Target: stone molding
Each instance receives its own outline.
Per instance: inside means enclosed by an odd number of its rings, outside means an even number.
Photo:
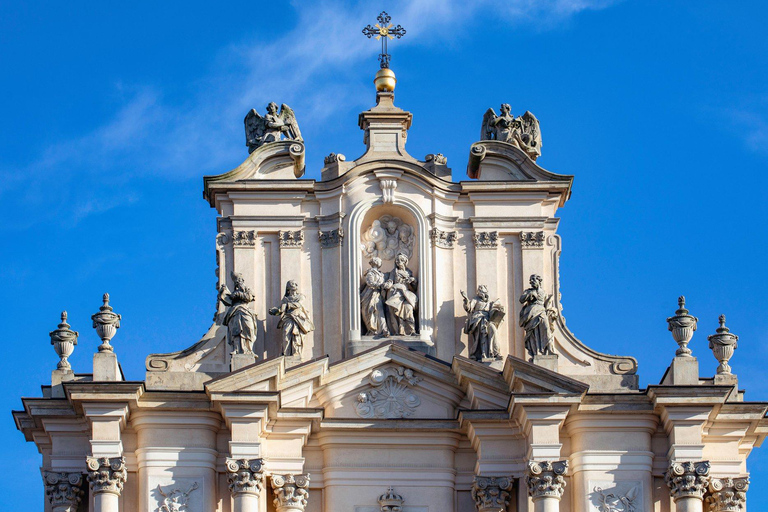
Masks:
[[[43,476],[46,496],[52,507],[70,506],[72,511],[77,510],[84,493],[82,486],[84,480],[82,473],[70,472],[62,472],[44,471]]]
[[[471,490],[471,495],[479,512],[506,512],[510,499],[510,492],[512,488],[512,477],[493,477],[475,476],[473,482]]]
[[[545,240],[545,235],[543,231],[539,231],[537,232],[521,232],[519,236],[520,236],[521,245],[523,249],[530,249],[543,248]]]
[[[498,231],[478,231],[473,235],[474,244],[476,249],[495,249],[498,245]]]
[[[746,510],[746,493],[749,487],[750,481],[748,477],[730,478],[715,478],[711,479],[708,489],[709,493],[704,500],[709,506],[708,510],[712,512],[742,512]]]
[[[277,512],[303,512],[307,504],[309,491],[309,474],[273,474],[271,477],[271,484],[275,497],[273,501]]]
[[[710,482],[710,461],[688,462],[672,462],[668,470],[665,474],[665,481],[669,487],[672,498],[676,501],[682,498],[694,498],[702,500]]]
[[[340,228],[329,231],[320,231],[318,234],[319,242],[322,248],[332,248],[337,247],[343,245],[344,232],[343,228]]]
[[[566,484],[564,476],[567,474],[568,466],[568,460],[560,461],[528,461],[527,468],[526,482],[528,489],[528,494],[535,500],[541,498],[554,498],[558,500],[562,497]]]
[[[242,494],[252,494],[259,496],[263,487],[263,459],[243,459],[227,458],[226,463],[228,486],[233,497]]]
[[[457,231],[442,231],[437,228],[434,228],[430,230],[429,236],[433,246],[450,249],[452,248],[457,240]]]
[[[122,492],[124,484],[127,478],[127,474],[124,456],[111,458],[103,457],[87,457],[86,462],[88,470],[88,480],[90,487],[94,494],[109,493],[120,496]]]
[[[302,247],[304,239],[304,235],[302,230],[279,230],[279,244],[281,248],[286,247]]]
[[[232,241],[234,247],[256,247],[256,232],[252,230],[247,231],[234,231]]]

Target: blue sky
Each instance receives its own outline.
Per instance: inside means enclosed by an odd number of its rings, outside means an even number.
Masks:
[[[0,322],[8,338],[1,369],[4,449],[0,459],[5,476],[0,487],[10,509],[42,500],[39,454],[15,431],[9,410],[21,408],[20,396],[38,396],[57,360],[47,338],[64,308],[81,337],[71,360],[76,371],[89,372],[98,341],[89,321],[107,290],[124,322],[113,343],[128,379],[143,380],[145,355],[189,347],[208,327],[215,302],[214,249],[215,213],[202,198],[202,176],[232,170],[246,157],[242,120],[248,109],[273,101],[289,104],[296,111],[307,146],[307,177],[318,177],[323,157],[333,151],[355,159],[364,149],[356,115],[373,104],[378,45],[359,33],[384,7],[409,33],[390,47],[398,80],[396,104],[415,114],[407,149],[417,158],[436,151],[445,154],[457,180],[464,179],[469,145],[477,140],[483,111],[507,101],[517,115],[531,109],[542,123],[544,169],[576,176],[572,198],[560,212],[563,247],[561,274],[564,314],[576,336],[597,350],[637,356],[641,385],[658,383],[676,348],[664,320],[674,312],[678,295],[686,294],[690,311],[701,319],[691,345],[705,377],[714,374],[716,363],[705,342],[723,312],[741,343],[731,363],[749,400],[768,400],[765,369],[768,353],[768,317],[765,313],[768,161],[768,47],[764,32],[768,8],[764,2],[559,0],[346,2],[50,2],[0,2],[0,81],[3,121],[0,143],[0,304]],[[757,448],[750,459],[752,504],[768,500],[768,451]]]

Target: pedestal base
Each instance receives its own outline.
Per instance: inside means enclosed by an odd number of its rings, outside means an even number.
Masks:
[[[676,356],[673,360],[671,365],[662,381],[662,385],[699,385],[699,367],[697,358],[690,356]]]
[[[93,365],[93,379],[95,382],[116,381],[123,381],[122,374],[119,368],[115,352],[105,351],[94,354]]]
[[[537,365],[552,371],[557,372],[558,370],[558,354],[552,354],[550,355],[535,355],[533,358],[533,363]]]
[[[418,335],[410,336],[393,336],[386,337],[362,336],[361,340],[350,340],[347,349],[346,357],[350,357],[365,351],[379,346],[385,344],[396,342],[434,357],[435,353],[435,348],[432,342],[421,340]]]
[[[66,396],[63,389],[62,383],[74,380],[74,371],[70,369],[57,369],[52,371],[51,386],[51,397],[56,398],[62,398]]]
[[[236,371],[250,365],[255,364],[256,358],[254,354],[240,354],[236,353],[231,355],[230,368],[232,372]]]

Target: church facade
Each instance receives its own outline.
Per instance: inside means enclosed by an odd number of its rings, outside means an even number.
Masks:
[[[419,161],[405,151],[412,114],[394,105],[394,73],[383,67],[376,77],[376,105],[358,116],[366,151],[351,162],[339,153],[326,156],[320,180],[305,179],[305,148],[294,111],[271,103],[264,115],[252,110],[245,119],[248,158],[232,172],[204,178],[204,197],[219,214],[216,233],[217,309],[209,332],[183,352],[148,354],[144,381],[125,381],[110,340],[119,336],[120,318],[106,296],[92,322],[101,340],[91,374],[74,373],[67,360],[78,340],[64,313],[50,340],[61,360],[41,398],[23,398],[23,410],[13,412],[17,427],[41,452],[45,510],[52,512],[471,512],[642,512],[744,511],[749,483],[747,458],[768,432],[767,403],[746,402],[728,363],[738,341],[723,319],[708,343],[720,365],[716,376],[702,376],[689,348],[697,323],[682,298],[670,302],[670,367],[659,384],[640,389],[635,358],[598,353],[569,332],[560,306],[558,211],[570,198],[573,177],[546,170],[536,163],[542,148],[539,121],[529,112],[516,118],[507,104],[483,116],[480,140],[469,147],[466,179],[454,183],[444,155],[432,154]]]

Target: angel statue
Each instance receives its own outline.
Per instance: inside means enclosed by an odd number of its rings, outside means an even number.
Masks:
[[[530,276],[530,281],[531,288],[526,289],[519,300],[523,306],[520,312],[519,325],[525,330],[525,346],[532,359],[537,355],[553,355],[554,334],[553,325],[558,313],[552,302],[552,295],[547,294],[542,288],[542,277],[534,274]]]
[[[186,511],[190,494],[199,487],[196,481],[186,493],[182,489],[176,488],[166,491],[163,490],[159,484],[157,488],[158,493],[163,497],[163,499],[157,512],[181,512]]]
[[[248,304],[254,301],[255,297],[251,291],[246,285],[242,274],[233,272],[231,276],[234,283],[234,291],[230,292],[225,284],[220,285],[218,300],[227,307],[222,324],[228,327],[227,334],[228,343],[233,353],[246,354],[252,354],[254,343],[256,339],[256,315],[249,309]]]
[[[276,102],[269,102],[266,115],[262,117],[255,109],[251,109],[244,119],[246,138],[246,143],[250,154],[259,147],[267,143],[279,141],[283,138],[294,140],[303,140],[293,110],[285,104],[281,105],[279,113]]]
[[[498,299],[490,302],[488,290],[485,285],[479,285],[475,298],[469,299],[463,291],[461,291],[464,310],[469,314],[463,331],[471,337],[471,344],[469,354],[472,359],[482,362],[491,359],[502,359],[498,341],[498,328],[505,315],[505,309]]]
[[[491,107],[484,113],[481,131],[481,140],[495,140],[512,144],[522,150],[534,161],[540,156],[542,143],[539,122],[535,116],[529,111],[518,118],[510,114],[511,108],[509,104],[502,104],[500,108],[501,114],[497,115]]]

